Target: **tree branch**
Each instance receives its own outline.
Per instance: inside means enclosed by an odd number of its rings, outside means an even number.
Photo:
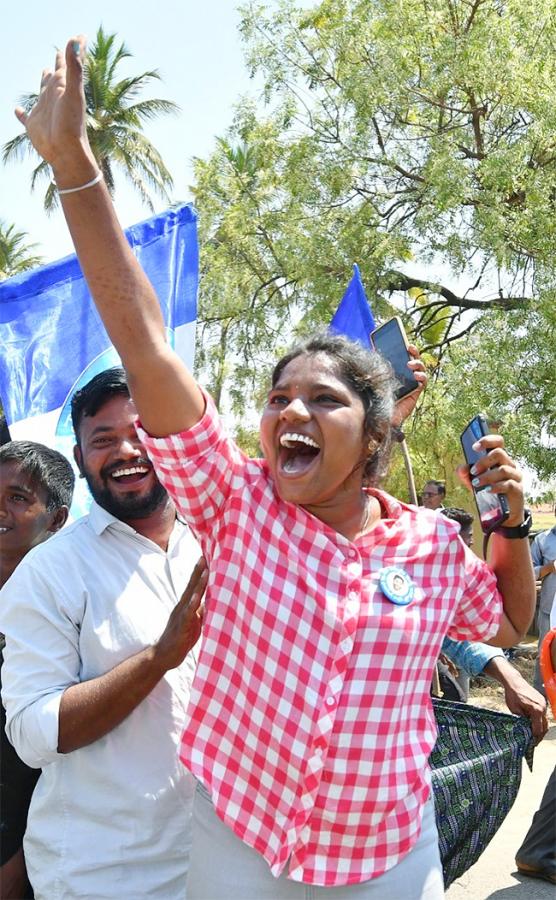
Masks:
[[[434,302],[440,307],[451,306],[467,310],[477,310],[500,309],[505,311],[525,308],[529,306],[533,298],[524,296],[514,297],[496,296],[486,300],[480,300],[458,295],[444,285],[413,277],[398,271],[390,271],[382,283],[384,289],[391,293],[397,291],[407,291],[413,288],[420,288],[423,292],[437,295],[444,298],[445,302],[439,301]],[[427,306],[422,306],[419,311],[424,310]]]

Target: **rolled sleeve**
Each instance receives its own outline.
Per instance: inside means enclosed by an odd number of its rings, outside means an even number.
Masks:
[[[454,641],[449,638],[445,638],[442,647],[442,651],[460,668],[472,676],[480,674],[492,659],[504,655],[502,649],[490,646],[480,642],[458,641]]]
[[[142,427],[140,422],[136,421],[136,430],[150,457],[160,480],[172,498],[178,510],[192,528],[198,538],[210,541],[214,533],[214,526],[234,488],[235,478],[239,475],[238,484],[243,484],[243,473],[247,458],[228,435],[219,417],[213,399],[203,391],[206,404],[205,414],[195,425],[185,431],[160,438],[151,437]]]
[[[62,755],[57,752],[59,725],[59,710],[63,691],[59,691],[32,703],[29,707],[12,717],[7,716],[6,733],[22,761],[32,768],[42,768]]]
[[[2,700],[6,709],[6,734],[21,759],[30,767],[41,768],[58,758],[59,710],[62,696],[67,687],[79,681],[80,662],[79,649],[79,631],[64,605],[63,596],[46,573],[36,571],[26,559],[21,563],[0,593],[0,627],[6,638],[2,671]]]

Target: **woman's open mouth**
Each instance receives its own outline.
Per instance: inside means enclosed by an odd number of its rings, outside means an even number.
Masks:
[[[305,474],[319,455],[321,450],[318,444],[309,436],[294,432],[289,432],[280,436],[280,447],[278,459],[280,472],[287,476],[297,476]]]

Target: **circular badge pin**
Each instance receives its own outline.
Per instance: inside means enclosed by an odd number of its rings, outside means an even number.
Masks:
[[[401,568],[394,566],[383,568],[379,573],[379,585],[382,592],[386,598],[395,604],[405,606],[412,602],[414,595],[414,585],[408,574]]]

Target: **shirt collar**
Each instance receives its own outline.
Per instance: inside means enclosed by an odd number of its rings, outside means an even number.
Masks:
[[[114,525],[134,533],[134,529],[115,517],[93,500],[89,512],[89,523],[94,532],[97,536],[101,535],[109,526]]]
[[[382,518],[398,519],[403,512],[413,508],[395,498],[384,491],[371,487],[366,488],[367,493],[374,497],[379,501],[381,508],[381,514]]]
[[[100,536],[107,528],[112,527],[117,530],[124,531],[134,535],[139,533],[134,528],[116,517],[110,513],[93,500],[89,512],[89,525],[97,536]],[[172,539],[176,531],[181,533],[187,526],[177,517],[170,540],[169,548],[174,543]]]

